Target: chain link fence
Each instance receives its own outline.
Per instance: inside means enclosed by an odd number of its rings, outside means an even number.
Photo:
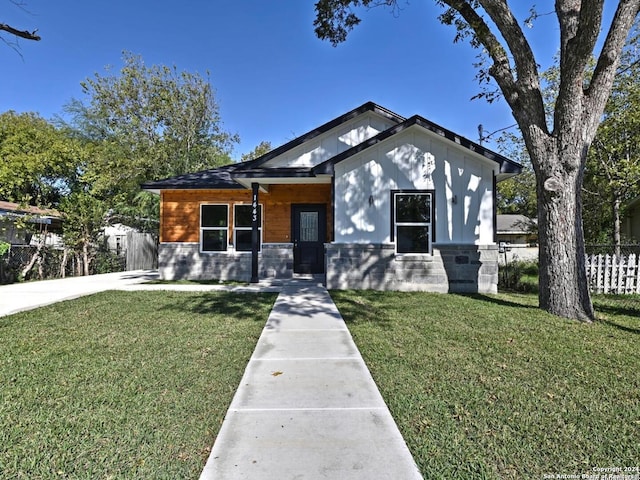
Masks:
[[[17,245],[11,247],[7,253],[0,258],[0,284],[7,284],[21,281],[51,279],[82,275],[82,262],[80,256],[68,251],[66,257],[63,249],[46,246],[40,247],[39,252],[37,246],[27,246]],[[104,250],[98,250],[92,254],[92,260],[90,266],[90,274],[107,273],[126,270],[126,251],[118,255],[112,251]],[[31,264],[31,268],[25,274],[25,270]]]
[[[585,245],[585,251],[586,255],[612,255],[616,254],[616,246],[609,244],[592,244],[588,245]],[[620,244],[619,247],[619,254],[626,256],[633,254],[640,255],[640,244]]]

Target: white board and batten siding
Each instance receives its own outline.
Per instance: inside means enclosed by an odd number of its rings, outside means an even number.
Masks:
[[[353,121],[342,124],[320,135],[314,139],[290,150],[266,163],[263,167],[313,167],[346,150],[378,134],[394,125],[392,121],[374,113],[370,113],[356,117]]]
[[[342,243],[382,244],[390,242],[391,190],[407,189],[435,190],[435,212],[436,240],[438,244],[462,244],[489,245],[494,243],[493,228],[493,176],[498,170],[497,164],[443,139],[419,127],[411,127],[404,132],[335,165],[335,242]]]

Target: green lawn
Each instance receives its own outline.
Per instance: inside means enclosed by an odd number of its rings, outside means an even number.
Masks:
[[[203,467],[220,425],[275,299],[276,294],[188,293],[166,292],[108,292],[0,319],[0,479],[48,479],[52,478],[119,479],[139,478],[158,479],[197,478]]]
[[[561,320],[535,309],[536,298],[530,295],[470,296],[368,292],[331,292],[426,478],[542,478],[543,474],[576,474],[592,472],[593,467],[635,467],[640,460],[640,297],[597,297],[595,301],[601,320],[592,326]],[[87,478],[195,478],[200,473],[226,411],[274,301],[276,294],[188,293],[164,292],[108,292],[0,319],[0,479]]]
[[[612,297],[598,297],[595,301],[601,321],[591,325],[562,320],[536,309],[537,298],[531,295],[468,296],[415,293],[349,292],[332,291],[332,295],[426,479],[543,478],[544,473],[572,475],[592,472],[594,467],[635,467],[640,465],[640,297],[625,297],[623,303]]]

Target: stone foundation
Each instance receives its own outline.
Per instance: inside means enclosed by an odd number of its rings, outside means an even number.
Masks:
[[[326,244],[327,289],[362,289],[412,291],[425,291],[447,293],[497,293],[498,273],[498,246],[450,245],[434,246],[433,255],[397,255],[393,245]]]
[[[159,256],[158,265],[160,278],[164,280],[216,280],[225,281],[229,280],[249,282],[251,277],[251,252],[200,252],[199,243],[160,243],[159,248]],[[292,244],[262,244],[262,250],[259,254],[259,278],[291,278],[293,274],[293,249]]]
[[[463,245],[434,245],[433,255],[397,255],[393,245],[325,244],[326,286],[330,289],[360,289],[470,293],[497,293],[498,273],[498,247],[494,245],[485,246]],[[197,243],[162,243],[159,247],[159,271],[161,280],[231,280],[249,282],[251,277],[251,252],[213,252],[201,253]],[[259,257],[259,278],[293,278],[293,246],[288,243],[263,244]]]

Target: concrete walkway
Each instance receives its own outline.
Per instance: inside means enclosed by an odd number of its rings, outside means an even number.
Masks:
[[[158,279],[157,271],[129,271],[97,275],[50,280],[26,282],[0,286],[0,317],[56,303],[107,290],[121,289],[131,285],[151,280]]]
[[[395,423],[353,341],[345,323],[325,288],[318,285],[283,286],[227,414],[200,479],[251,480],[319,479],[362,480],[382,479],[405,480],[422,478]]]

